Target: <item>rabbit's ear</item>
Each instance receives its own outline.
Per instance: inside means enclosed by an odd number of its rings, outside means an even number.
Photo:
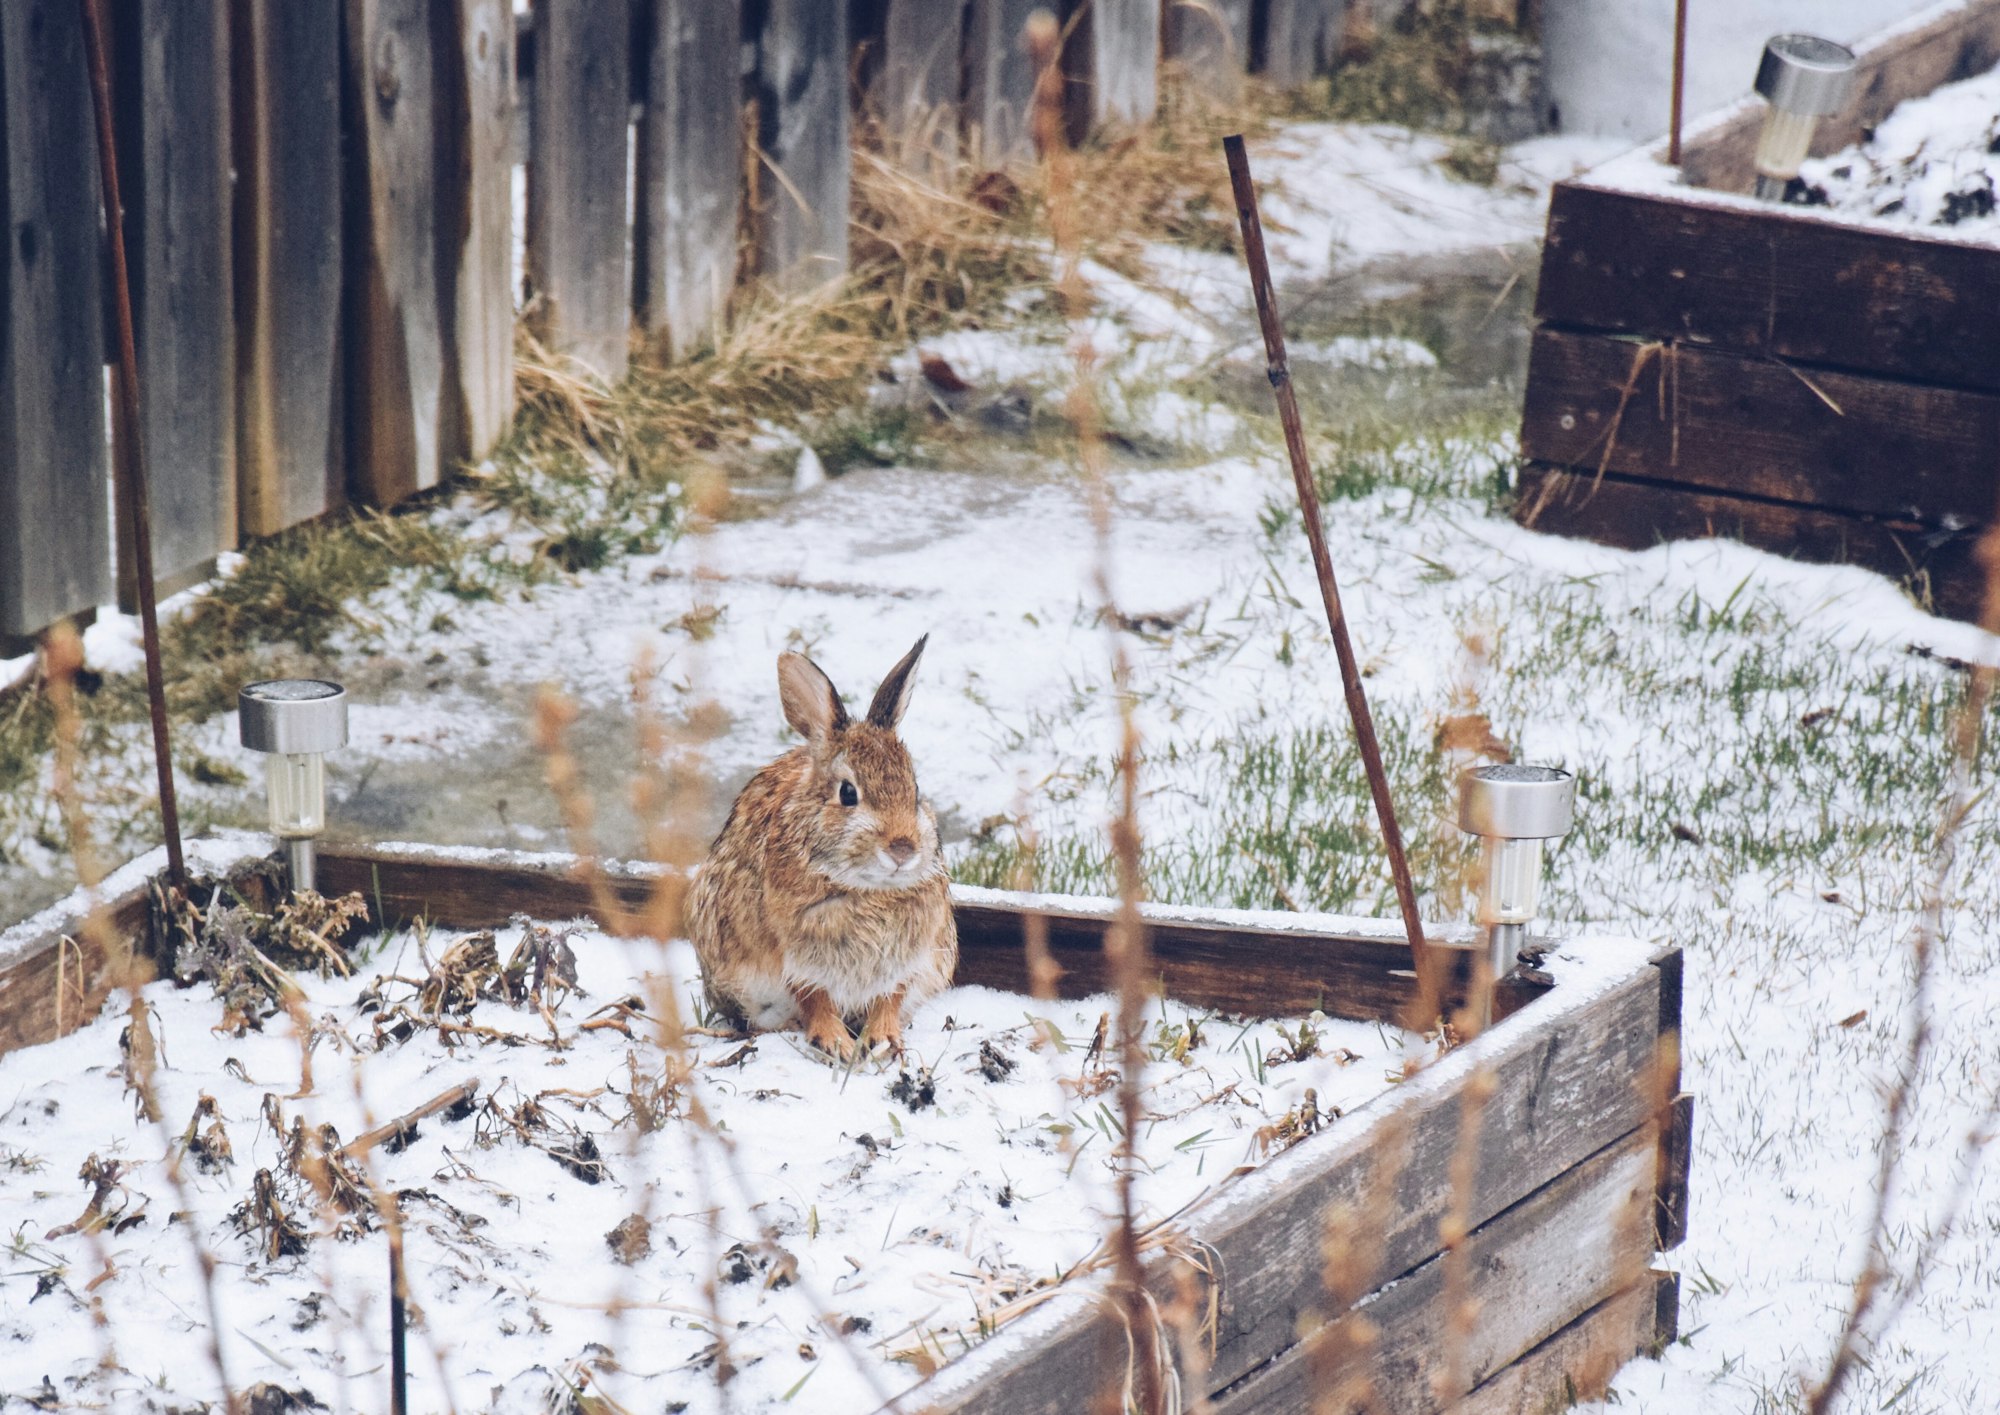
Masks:
[[[927,643],[927,633],[914,646],[892,669],[880,685],[868,709],[867,720],[871,725],[883,728],[894,728],[900,721],[908,705],[914,685],[914,671]]]
[[[848,717],[837,690],[824,672],[805,655],[787,652],[778,659],[778,675],[783,713],[792,727],[814,744],[823,742],[848,725]]]

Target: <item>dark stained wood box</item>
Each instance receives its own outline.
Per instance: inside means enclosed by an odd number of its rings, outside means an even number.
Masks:
[[[1859,564],[1905,581],[1944,614],[1975,615],[1985,580],[1972,548],[2000,502],[2000,241],[1936,228],[1911,229],[1752,200],[1752,158],[1765,108],[1754,98],[1717,114],[1689,132],[1677,180],[1661,146],[1626,155],[1552,192],[1521,437],[1525,465],[1516,516],[1526,526],[1638,549],[1666,540],[1722,535],[1811,561]],[[1813,149],[1823,156],[1857,141],[1899,103],[2000,64],[2000,0],[1944,3],[1861,47],[1857,96],[1844,115],[1822,122]]]
[[[1499,991],[1496,1025],[1369,1104],[1225,1184],[1177,1221],[1178,1237],[1152,1258],[1151,1284],[1163,1304],[1191,1282],[1202,1306],[1213,1300],[1213,1338],[1180,1374],[1186,1395],[1198,1384],[1220,1415],[1326,1410],[1319,1393],[1364,1372],[1374,1387],[1373,1411],[1416,1412],[1444,1409],[1445,1353],[1462,1340],[1457,1412],[1540,1412],[1598,1390],[1626,1359],[1670,1341],[1677,1328],[1678,1280],[1651,1265],[1684,1237],[1692,1100],[1679,1091],[1681,951],[1594,938],[1556,948],[1542,977],[1508,979]],[[1415,979],[1396,927],[1313,916],[1148,908],[1151,952],[1165,993],[1191,1003],[1268,1017],[1320,1008],[1338,1017],[1395,1022],[1415,999]],[[900,1411],[1070,1415],[1125,1379],[1128,1341],[1099,1285],[1078,1280],[898,1400]],[[573,857],[417,846],[327,847],[319,875],[328,894],[360,890],[375,914],[469,928],[497,925],[520,912],[551,920],[594,913]],[[96,1015],[122,954],[151,965],[144,862],[111,880],[93,929],[78,897],[0,935],[0,1052],[48,1040]],[[958,981],[1024,988],[1023,920],[1041,913],[1071,996],[1102,989],[1102,939],[1115,907],[1108,901],[1042,899],[961,888],[954,898],[962,946]],[[1324,1278],[1328,1227],[1342,1211],[1368,1214],[1365,1296],[1334,1308]],[[1468,1186],[1462,1276],[1452,1277],[1439,1228],[1453,1208],[1456,1183]],[[635,865],[606,871],[619,909],[639,908],[660,872]],[[252,856],[262,842],[247,835],[197,848],[197,859]],[[1471,951],[1453,948],[1447,1003],[1463,1000]],[[1463,1337],[1452,1335],[1453,1312],[1471,1311]],[[1476,1164],[1453,1166],[1465,1135]]]

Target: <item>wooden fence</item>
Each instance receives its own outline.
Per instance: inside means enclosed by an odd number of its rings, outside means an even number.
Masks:
[[[21,651],[48,624],[132,593],[127,539],[109,510],[110,440],[139,437],[150,465],[155,558],[164,592],[201,580],[222,551],[350,504],[391,505],[484,455],[509,426],[517,292],[542,343],[614,380],[623,375],[634,332],[664,357],[687,357],[713,338],[741,272],[795,288],[837,276],[847,263],[851,110],[867,104],[890,137],[959,143],[982,163],[1021,154],[1034,75],[1018,36],[1038,3],[1064,18],[1072,127],[1150,119],[1163,58],[1225,85],[1256,55],[1275,78],[1302,79],[1328,57],[1349,0],[538,0],[518,19],[507,0],[100,0],[107,12],[142,394],[139,426],[107,425],[101,205],[78,0],[0,0],[0,609],[0,655]],[[526,166],[525,290],[515,291],[515,166]]]

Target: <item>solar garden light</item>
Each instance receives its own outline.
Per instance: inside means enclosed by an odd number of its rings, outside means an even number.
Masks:
[[[1576,780],[1570,773],[1550,767],[1504,764],[1477,768],[1462,777],[1459,822],[1461,829],[1483,839],[1484,882],[1479,903],[1479,922],[1486,927],[1493,977],[1496,983],[1513,969],[1528,923],[1535,917],[1538,906],[1544,841],[1567,835],[1572,823]]]
[[[270,830],[285,843],[292,892],[315,888],[315,840],[325,827],[324,753],[347,744],[347,696],[342,685],[317,679],[275,679],[248,684],[239,690],[240,739],[245,747],[266,754]]]
[[[1780,201],[1789,182],[1798,175],[1819,121],[1842,110],[1851,94],[1856,56],[1847,46],[1806,34],[1782,34],[1766,42],[1754,87],[1770,103],[1755,156],[1755,197],[1771,201]]]

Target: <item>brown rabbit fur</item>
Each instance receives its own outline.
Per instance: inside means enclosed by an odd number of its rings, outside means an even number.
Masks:
[[[811,1042],[845,1060],[856,1054],[850,1021],[860,1019],[867,1042],[901,1050],[902,1013],[948,986],[958,957],[956,933],[934,810],[918,793],[913,764],[895,729],[907,706],[926,636],[886,675],[863,721],[851,722],[833,684],[811,660],[795,652],[780,655],[777,672],[784,715],[806,742],[761,769],[738,795],[689,896],[689,926],[711,1004],[739,1025],[776,1030],[798,1019]]]

